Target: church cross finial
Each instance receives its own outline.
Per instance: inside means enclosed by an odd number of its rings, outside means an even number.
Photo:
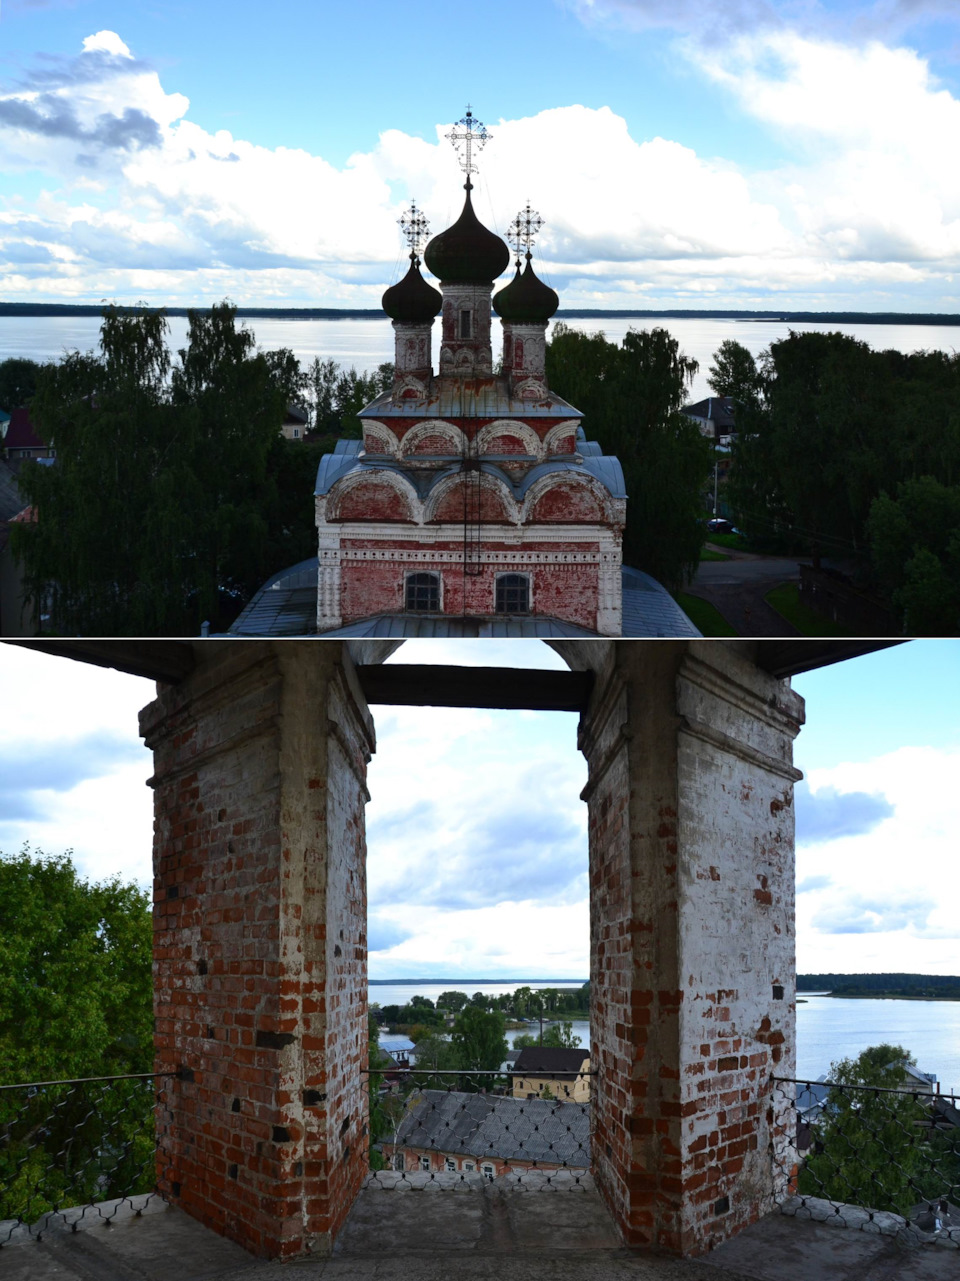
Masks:
[[[472,186],[469,174],[478,172],[473,155],[474,147],[478,153],[492,136],[483,123],[477,120],[469,103],[465,115],[446,137],[453,145],[462,169],[467,176],[466,189],[470,190]]]
[[[520,211],[510,225],[508,229],[506,238],[517,254],[517,264],[519,268],[519,257],[524,250],[528,259],[532,258],[532,245],[544,222],[539,213],[532,209],[528,200],[524,209]]]
[[[413,200],[409,209],[405,211],[398,221],[404,236],[409,244],[412,258],[419,262],[420,247],[429,235],[429,222]]]

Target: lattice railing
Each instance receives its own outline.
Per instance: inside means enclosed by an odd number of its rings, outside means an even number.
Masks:
[[[840,1225],[906,1237],[915,1243],[960,1245],[960,1097],[917,1090],[773,1078],[773,1115],[781,1117],[780,1131],[774,1135],[772,1146],[777,1185],[774,1195],[783,1213],[835,1222]]]
[[[0,1247],[25,1232],[39,1240],[58,1215],[76,1231],[86,1217],[112,1218],[135,1197],[137,1214],[156,1192],[156,1115],[163,1102],[158,1090],[161,1077],[155,1073],[0,1086]]]

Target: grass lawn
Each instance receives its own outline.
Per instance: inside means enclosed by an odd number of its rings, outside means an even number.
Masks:
[[[787,582],[765,594],[767,603],[798,630],[803,635],[813,637],[840,636],[853,636],[855,633],[833,622],[800,602],[798,584]]]
[[[711,543],[720,546],[727,547],[733,550],[746,551],[752,550],[749,544],[749,540],[741,534],[724,533],[707,531],[706,538]]]
[[[725,561],[732,558],[723,553],[705,547],[700,550],[700,561]]]
[[[675,598],[682,609],[705,637],[737,636],[737,632],[714,606],[702,598],[686,593],[680,593]]]

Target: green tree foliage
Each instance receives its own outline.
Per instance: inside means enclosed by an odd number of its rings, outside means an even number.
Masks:
[[[394,371],[393,363],[382,363],[372,374],[358,373],[354,367],[345,370],[334,360],[315,357],[304,376],[305,394],[311,406],[312,431],[317,434],[332,434],[337,437],[362,438],[362,428],[357,414],[371,401],[392,386]]]
[[[0,855],[0,1083],[9,1084],[63,1080],[148,1072],[152,1067],[151,917],[148,897],[136,887],[116,880],[94,885],[79,877],[68,854],[58,858],[25,849],[19,855]],[[154,1183],[153,1092],[148,1082],[125,1081],[96,1085],[47,1087],[28,1095],[15,1091],[0,1093],[0,1217],[32,1221],[57,1203],[72,1205],[148,1189]]]
[[[0,1083],[61,1079],[150,1071],[152,1064],[151,914],[148,896],[135,886],[113,881],[92,885],[79,877],[68,855],[52,857],[25,849],[17,855],[0,854]]]
[[[469,1004],[461,1012],[455,1021],[452,1033],[452,1043],[457,1051],[461,1068],[469,1070],[496,1071],[504,1061],[507,1051],[507,1044],[504,1034],[504,1018],[500,1012],[486,1012]]]
[[[466,993],[454,990],[441,993],[438,997],[436,1003],[437,1009],[457,1013],[467,1005],[469,999]]]
[[[956,635],[960,628],[960,485],[946,486],[928,475],[899,484],[895,500],[884,492],[872,504],[867,525],[874,568],[901,618],[905,635]]]
[[[697,567],[702,540],[700,524],[701,493],[712,465],[712,451],[694,423],[680,412],[688,388],[698,364],[681,353],[677,342],[664,328],[628,332],[620,346],[607,340],[603,334],[587,335],[557,323],[547,347],[546,372],[550,387],[585,413],[584,428],[602,445],[604,452],[617,455],[623,468],[628,498],[623,547],[624,562],[648,572],[675,591]]]
[[[171,374],[163,313],[130,314],[112,306],[104,311],[100,355],[74,353],[44,370],[30,408],[41,434],[57,441],[57,466],[23,468],[20,487],[39,513],[37,523],[18,527],[15,550],[24,561],[29,589],[36,598],[48,600],[56,630],[112,635],[196,634],[203,620],[219,621],[221,604],[233,594],[240,602],[276,567],[266,564],[270,478],[267,467],[285,409],[288,388],[263,355],[254,351],[252,334],[236,325],[235,308],[223,303],[208,314],[191,311],[187,345]]]
[[[758,546],[857,560],[860,575],[884,591],[911,634],[955,633],[960,605],[960,530],[956,514],[960,499],[960,356],[936,352],[872,352],[868,345],[840,333],[791,333],[761,357],[755,381],[749,375],[749,352],[726,342],[716,356],[717,386],[729,387],[737,400],[737,432],[727,493],[739,524]]]
[[[732,397],[736,406],[749,404],[760,389],[761,378],[757,364],[751,352],[737,341],[728,339],[722,342],[714,356],[714,361],[709,370],[708,384],[716,395]]]
[[[924,1123],[929,1119],[928,1104],[908,1093],[875,1093],[869,1090],[831,1089],[814,1130],[814,1147],[799,1174],[799,1192],[904,1215],[925,1195],[941,1195],[943,1187],[927,1188],[931,1152],[925,1141]],[[903,1065],[915,1061],[900,1045],[883,1044],[866,1049],[855,1059],[845,1059],[831,1065],[830,1079],[839,1085],[879,1087],[893,1092],[903,1085]]]
[[[543,1045],[558,1048],[579,1048],[582,1044],[581,1038],[573,1033],[571,1021],[562,1021],[551,1025],[544,1033]]]
[[[0,362],[0,408],[9,412],[15,408],[27,406],[36,390],[38,376],[43,367],[40,363],[26,358],[9,358]]]

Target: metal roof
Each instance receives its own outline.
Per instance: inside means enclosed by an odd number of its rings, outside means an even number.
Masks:
[[[323,456],[318,469],[315,494],[320,495],[328,493],[334,484],[349,474],[390,472],[404,477],[423,500],[443,480],[460,472],[460,462],[454,462],[434,470],[424,470],[399,461],[389,455],[360,456],[362,441],[339,441],[336,454]],[[582,462],[558,458],[536,465],[518,478],[493,462],[481,462],[480,471],[496,478],[511,490],[517,500],[521,500],[533,484],[543,476],[566,472],[574,476],[590,475],[604,486],[614,498],[627,498],[623,473],[618,458],[600,455],[599,446],[596,452],[583,457]],[[341,444],[356,448],[340,450]]]
[[[542,1163],[581,1169],[590,1168],[589,1104],[539,1099],[530,1100],[485,1094],[473,1094],[440,1090],[425,1090],[412,1098],[419,1099],[400,1123],[392,1141],[397,1145],[476,1157]]]
[[[541,400],[527,400],[511,396],[506,379],[497,377],[481,378],[462,378],[444,376],[431,378],[428,396],[421,400],[394,401],[392,390],[384,392],[361,411],[359,416],[380,419],[395,417],[408,418],[490,418],[513,417],[524,419],[542,417],[566,419],[582,418],[582,413],[548,389]]]
[[[698,638],[702,635],[674,599],[658,581],[642,571],[624,565],[621,570],[622,592],[622,637]]]

